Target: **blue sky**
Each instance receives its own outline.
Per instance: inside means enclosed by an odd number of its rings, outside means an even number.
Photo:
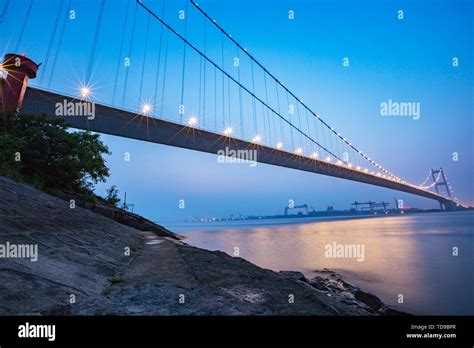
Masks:
[[[431,168],[443,166],[458,199],[474,205],[473,134],[473,6],[471,1],[286,1],[248,0],[230,1],[202,0],[199,5],[313,110],[352,142],[389,170],[413,183],[422,183]],[[169,221],[198,216],[225,216],[229,214],[280,214],[290,198],[322,210],[334,201],[336,209],[348,208],[353,200],[382,200],[393,202],[393,197],[402,198],[409,206],[436,207],[437,202],[372,186],[260,164],[253,168],[246,165],[225,165],[217,163],[216,156],[191,151],[108,136],[102,136],[113,154],[107,158],[112,174],[107,183],[98,186],[97,191],[101,195],[110,184],[116,184],[121,192],[127,192],[137,211],[152,219]],[[121,55],[121,39],[127,4],[125,0],[106,0],[104,15],[93,62],[89,63],[100,1],[72,0],[71,7],[77,17],[73,20],[67,18],[63,39],[50,85],[49,81],[64,15],[60,17],[49,55],[48,50],[60,1],[33,0],[32,13],[20,42],[21,24],[30,0],[20,0],[11,3],[0,25],[0,43],[6,53],[13,51],[19,42],[20,52],[43,64],[44,76],[31,81],[32,85],[74,94],[80,82],[94,85],[94,97],[97,101],[120,106],[125,83],[125,68],[119,65],[131,47],[131,63],[123,107],[138,110],[141,100],[152,100],[154,95],[160,38],[162,52],[167,35],[162,35],[162,25],[151,19],[147,38],[148,15],[139,7],[133,43],[131,20],[136,3],[131,1]],[[162,102],[159,89],[155,109],[163,107],[166,118],[177,120],[176,106],[180,103],[180,94],[183,45],[170,35],[167,53],[168,61],[165,96]],[[198,105],[199,60],[188,51],[185,102],[209,128],[213,121],[213,111],[201,116],[202,105]],[[380,104],[390,99],[395,101],[420,102],[421,119],[380,116]],[[187,12],[187,36],[197,47],[204,48],[204,17],[188,3]],[[167,0],[163,17],[183,35],[185,22],[178,18],[179,10],[186,9],[186,1]],[[206,32],[206,51],[214,59],[220,59],[221,38],[208,22]],[[224,67],[237,77],[231,65],[236,49],[226,41]],[[230,118],[240,131],[237,93],[233,95]],[[162,9],[162,0],[142,1],[159,14]],[[249,84],[248,62],[242,57],[242,82]],[[206,101],[209,111],[214,87],[210,82]],[[117,96],[113,99],[113,86],[118,66]],[[404,10],[404,20],[397,19],[397,10]],[[124,152],[131,153],[131,162],[124,162]],[[295,20],[288,20],[288,10],[294,10]],[[185,199],[185,209],[178,209],[179,199]],[[459,59],[459,67],[452,67],[453,56]],[[271,134],[264,134],[264,140],[275,141]],[[343,67],[343,57],[349,58],[349,67]],[[86,77],[89,64],[92,69],[91,79]],[[458,152],[459,160],[453,162],[453,152]],[[251,102],[243,110],[249,116]],[[208,67],[207,76],[210,81],[213,72]]]

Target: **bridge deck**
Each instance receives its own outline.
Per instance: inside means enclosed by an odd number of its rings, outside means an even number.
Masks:
[[[434,193],[359,171],[353,170],[323,161],[300,156],[287,152],[241,140],[163,120],[137,114],[104,105],[96,104],[95,119],[89,120],[83,116],[74,116],[58,117],[65,120],[71,127],[86,130],[150,142],[216,154],[221,150],[256,150],[258,162],[341,178],[392,189],[436,200],[442,203],[452,204],[451,200]],[[44,113],[55,116],[55,104],[79,100],[78,99],[30,87],[26,91],[22,112]]]

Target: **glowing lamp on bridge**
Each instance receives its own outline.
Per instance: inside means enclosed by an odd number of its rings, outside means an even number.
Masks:
[[[301,147],[299,147],[295,149],[295,154],[300,155],[304,152],[303,151]]]
[[[143,114],[148,115],[152,110],[152,108],[151,104],[147,103],[143,103],[141,107],[141,110]]]
[[[342,163],[341,159],[340,161],[339,159],[336,163],[337,165],[341,165]]]
[[[331,158],[329,157],[330,156],[326,157],[325,161],[327,162],[331,162]]]
[[[260,135],[256,135],[252,140],[253,143],[260,143],[261,141],[262,140]]]
[[[316,159],[318,158],[318,154],[315,152],[314,151],[311,155],[311,158]]]
[[[280,150],[283,148],[283,143],[282,142],[278,142],[276,145],[276,148]]]
[[[224,130],[224,135],[228,136],[232,135],[233,131],[234,130],[230,127],[226,127]]]
[[[365,173],[368,173],[368,169],[366,167],[364,170]]]
[[[357,165],[356,170],[360,171],[362,169],[360,168],[362,167],[358,166]]]
[[[352,164],[348,163],[350,164],[347,164],[347,166],[350,170],[352,168]]]
[[[196,116],[190,116],[187,122],[187,125],[191,127],[194,127],[196,124],[197,126],[198,120]]]
[[[79,93],[82,98],[88,98],[90,97],[92,92],[90,87],[86,85],[81,85],[79,89]]]

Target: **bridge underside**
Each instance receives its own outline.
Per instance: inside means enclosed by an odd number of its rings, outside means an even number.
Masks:
[[[95,104],[95,118],[90,120],[83,116],[57,116],[73,128],[91,131],[155,143],[167,145],[215,154],[226,149],[235,151],[244,150],[256,150],[258,162],[310,172],[364,183],[392,189],[436,200],[447,208],[453,206],[452,201],[436,194],[389,180],[322,161],[299,156],[294,154],[241,140],[163,120],[141,115],[99,104]],[[55,103],[78,102],[78,100],[70,97],[30,87],[26,91],[22,112],[27,113],[43,113],[55,116]]]

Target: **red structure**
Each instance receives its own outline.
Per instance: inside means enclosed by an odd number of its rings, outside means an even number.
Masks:
[[[24,55],[12,54],[6,54],[1,69],[7,72],[7,77],[1,79],[0,86],[0,101],[2,105],[1,108],[9,117],[15,117],[19,111],[21,107],[26,89],[29,79],[36,78],[39,65],[28,58]]]

